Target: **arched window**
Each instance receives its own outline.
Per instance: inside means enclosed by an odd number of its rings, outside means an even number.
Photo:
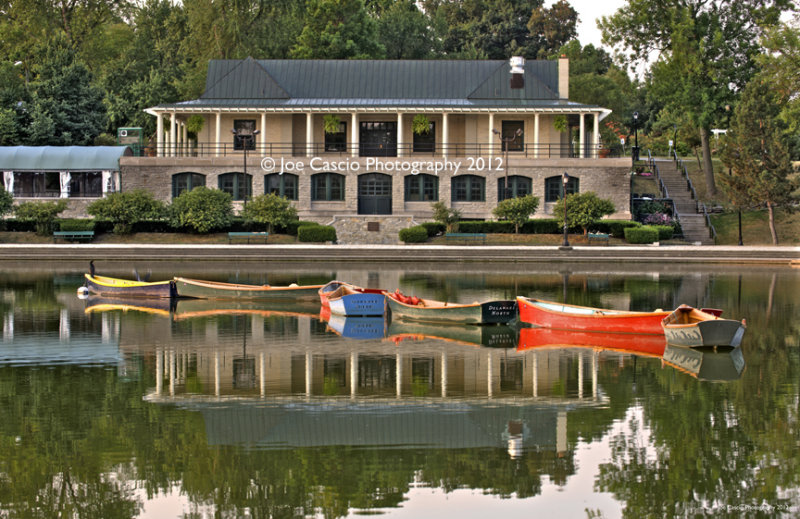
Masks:
[[[196,187],[205,186],[206,184],[206,176],[198,173],[186,172],[184,173],[180,173],[172,175],[172,198],[175,198],[185,191],[190,191]]]
[[[438,201],[439,196],[438,191],[438,177],[433,175],[425,174],[407,175],[405,178],[405,201],[409,202],[424,201],[428,201],[433,202]]]
[[[529,177],[517,176],[509,176],[508,181],[510,192],[507,196],[506,194],[505,177],[498,178],[498,201],[504,200],[507,198],[514,198],[526,196],[532,193],[532,181]]]
[[[265,194],[272,193],[286,198],[290,200],[298,200],[298,176],[293,174],[285,173],[280,174],[276,173],[265,175]]]
[[[557,202],[562,196],[562,176],[553,176],[545,179],[545,202]],[[579,178],[574,176],[570,176],[566,188],[566,194],[574,194],[579,192]]]
[[[343,201],[345,196],[345,176],[334,173],[320,173],[311,176],[311,197],[312,201]]]
[[[230,194],[233,200],[244,200],[252,196],[252,176],[248,174],[234,172],[222,174],[218,178],[218,188],[221,190]]]
[[[480,202],[485,201],[485,178],[473,175],[459,175],[452,178],[451,191],[451,200],[454,202]]]

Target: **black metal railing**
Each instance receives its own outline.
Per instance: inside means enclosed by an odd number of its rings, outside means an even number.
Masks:
[[[247,148],[247,154],[255,157],[274,156],[330,156],[387,157],[425,157],[440,158],[446,155],[450,157],[485,157],[489,155],[501,158],[506,152],[501,143],[449,143],[445,146],[440,143],[422,146],[409,143],[398,145],[391,143],[380,145],[355,144],[337,145],[294,143],[256,143]],[[519,145],[508,149],[509,158],[539,158],[543,159],[562,158],[585,158],[592,159],[621,156],[622,151],[620,147],[605,147],[601,145],[587,144],[583,145],[583,157],[578,146],[559,143],[540,143]],[[144,146],[138,150],[138,156],[151,157],[159,156],[184,157],[241,156],[244,152],[241,145],[230,142],[219,143],[209,142],[184,143]]]
[[[690,178],[686,167],[682,160],[678,157],[677,152],[673,149],[672,154],[677,167],[687,182],[687,187],[691,194],[693,200],[695,200],[696,212],[703,214],[709,231],[709,237],[713,239],[715,244],[717,240],[717,233],[710,219],[710,217],[705,204],[699,201],[696,191]]]

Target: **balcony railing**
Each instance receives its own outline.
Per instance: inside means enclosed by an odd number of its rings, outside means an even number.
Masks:
[[[246,149],[249,156],[351,156],[368,157],[425,157],[440,158],[445,156],[445,150],[448,157],[486,157],[490,155],[498,157],[503,156],[505,152],[501,144],[471,143],[449,143],[446,147],[440,144],[423,146],[410,144],[397,145],[393,144],[377,145],[371,144],[327,146],[323,143],[270,143],[262,144],[258,142]],[[508,150],[509,158],[534,158],[545,159],[568,158],[591,158],[620,157],[622,153],[620,146],[604,147],[600,145],[587,144],[583,146],[583,157],[578,145],[566,145],[559,143],[522,144]],[[241,156],[243,152],[241,145],[230,142],[221,143],[207,142],[191,142],[154,146],[145,146],[136,151],[138,156],[163,157],[190,157]]]

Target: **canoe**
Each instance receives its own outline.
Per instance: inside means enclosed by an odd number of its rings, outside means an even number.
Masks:
[[[543,327],[552,328],[601,332],[664,334],[660,321],[670,313],[666,311],[638,312],[577,306],[517,296],[520,321]]]
[[[279,317],[306,317],[317,320],[319,319],[319,305],[313,300],[299,300],[295,301],[283,300],[269,301],[261,300],[189,299],[190,298],[176,300],[173,316],[174,321],[210,318],[216,318],[222,316],[259,316],[264,318]]]
[[[662,335],[650,334],[618,333],[566,330],[540,327],[521,328],[517,351],[528,351],[542,349],[548,349],[582,347],[634,354],[638,356],[658,357],[662,356],[666,346],[666,340]]]
[[[700,348],[688,348],[675,346],[667,344],[663,357],[663,363],[690,375],[699,380],[721,382],[739,379],[745,367],[745,362],[742,352],[742,348],[736,347]]]
[[[254,285],[218,282],[176,277],[174,279],[178,297],[209,299],[257,299],[261,300],[311,298],[316,297],[318,290],[324,285],[311,285],[301,286],[293,284],[288,286]]]
[[[481,303],[477,302],[465,304],[443,302],[429,299],[405,298],[402,294],[385,292],[386,302],[391,313],[391,318],[412,321],[451,323],[472,324],[499,324],[511,322],[517,318],[517,306],[515,301],[505,300],[492,301]],[[404,297],[408,302],[402,302],[397,296]],[[413,299],[416,305],[409,301]]]
[[[690,347],[713,346],[730,346],[735,347],[739,346],[746,329],[746,322],[722,318],[687,305],[682,305],[662,319],[662,326],[667,342],[673,345]]]
[[[93,275],[87,273],[85,276],[85,284],[90,293],[103,296],[134,297],[166,298],[175,297],[175,284],[173,280],[160,281],[156,282],[147,282],[115,278]]]
[[[322,306],[330,308],[331,313],[346,316],[383,316],[385,312],[385,297],[381,289],[367,289],[337,281],[332,281],[322,287],[318,292]]]

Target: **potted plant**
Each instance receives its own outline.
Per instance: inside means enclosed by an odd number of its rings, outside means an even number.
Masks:
[[[412,130],[414,134],[420,135],[429,133],[431,125],[429,120],[427,116],[423,114],[416,114],[412,121]]]
[[[323,126],[325,134],[333,134],[339,132],[341,123],[341,121],[338,115],[330,114],[326,114],[323,119]]]

